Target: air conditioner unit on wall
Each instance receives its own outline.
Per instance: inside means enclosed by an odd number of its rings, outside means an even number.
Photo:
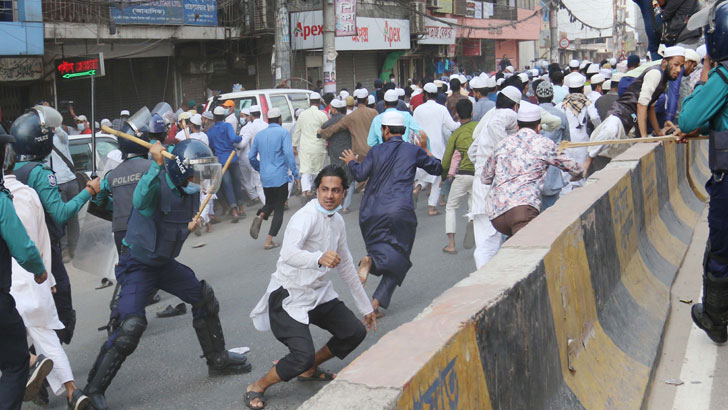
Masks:
[[[425,32],[425,18],[426,4],[422,2],[414,2],[414,10],[410,14],[410,28],[411,34],[421,34]]]
[[[429,8],[435,9],[439,9],[440,8],[440,4],[439,0],[426,0],[426,6]]]

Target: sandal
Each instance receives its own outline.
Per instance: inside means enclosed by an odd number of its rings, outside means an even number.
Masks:
[[[264,393],[252,391],[246,391],[244,395],[244,399],[247,407],[254,410],[260,410],[265,408]],[[253,399],[258,399],[262,407],[255,407],[252,403]]]
[[[441,250],[445,253],[452,254],[450,255],[455,255],[459,252],[456,250],[451,250],[447,249],[447,246],[446,246]]]
[[[102,278],[101,281],[101,285],[95,288],[97,290],[103,289],[114,285],[114,282],[110,280],[107,278]]]
[[[264,245],[264,249],[266,250],[270,250],[276,248],[280,246],[280,244],[275,242],[273,242],[269,245]]]
[[[329,381],[334,380],[335,376],[334,374],[321,369],[316,367],[312,376],[304,376],[300,375],[296,378],[300,381]]]

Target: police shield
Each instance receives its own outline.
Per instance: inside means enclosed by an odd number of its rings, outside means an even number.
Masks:
[[[169,104],[165,102],[159,102],[159,103],[155,105],[155,106],[151,112],[153,114],[158,114],[163,118],[168,113],[174,113],[174,111],[170,105],[171,104]]]
[[[140,109],[133,115],[127,119],[121,132],[126,132],[134,135],[138,137],[141,137],[142,130],[147,127],[151,119],[152,114],[146,106],[145,106]]]

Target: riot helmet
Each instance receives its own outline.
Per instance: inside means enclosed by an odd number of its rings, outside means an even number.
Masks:
[[[213,154],[209,147],[201,141],[192,139],[187,139],[178,143],[171,152],[177,157],[173,160],[166,159],[165,166],[168,175],[171,181],[186,192],[190,191],[186,189],[182,189],[190,185],[195,185],[199,190],[199,185],[205,181],[209,181],[211,191],[216,192],[220,185],[222,177],[222,167],[218,160]]]
[[[27,111],[15,120],[11,126],[10,133],[15,138],[14,147],[16,161],[42,161],[50,154],[53,148],[53,137],[55,128],[61,126],[63,118],[61,114],[53,108],[48,106],[37,105]]]
[[[166,123],[160,114],[153,113],[151,117],[150,121],[148,125],[149,131],[149,139],[157,140],[161,142],[165,140],[167,129]]]
[[[717,0],[716,2],[708,6],[691,16],[687,28],[691,31],[702,27],[704,31],[704,36],[708,54],[712,60],[716,62],[728,59],[728,27],[728,2],[725,0]]]
[[[121,132],[135,136],[145,141],[149,141],[149,123],[151,119],[151,114],[146,106],[140,109],[133,115],[127,119],[122,127]],[[148,153],[148,148],[142,146],[134,142],[128,140],[122,137],[118,139],[119,149],[122,153],[124,158],[136,155],[144,155]]]
[[[0,164],[2,167],[0,170],[0,186],[2,186],[4,180],[3,177],[4,171],[7,167],[7,162],[9,158],[14,156],[13,151],[12,145],[17,140],[11,135],[6,133],[3,127],[0,125]]]

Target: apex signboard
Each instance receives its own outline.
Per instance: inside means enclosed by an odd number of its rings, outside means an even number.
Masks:
[[[410,49],[410,33],[409,20],[361,17],[356,17],[356,35],[349,37],[335,37],[336,51],[365,50]],[[291,13],[291,45],[293,50],[314,49],[319,49],[323,47],[323,12],[318,11]]]

